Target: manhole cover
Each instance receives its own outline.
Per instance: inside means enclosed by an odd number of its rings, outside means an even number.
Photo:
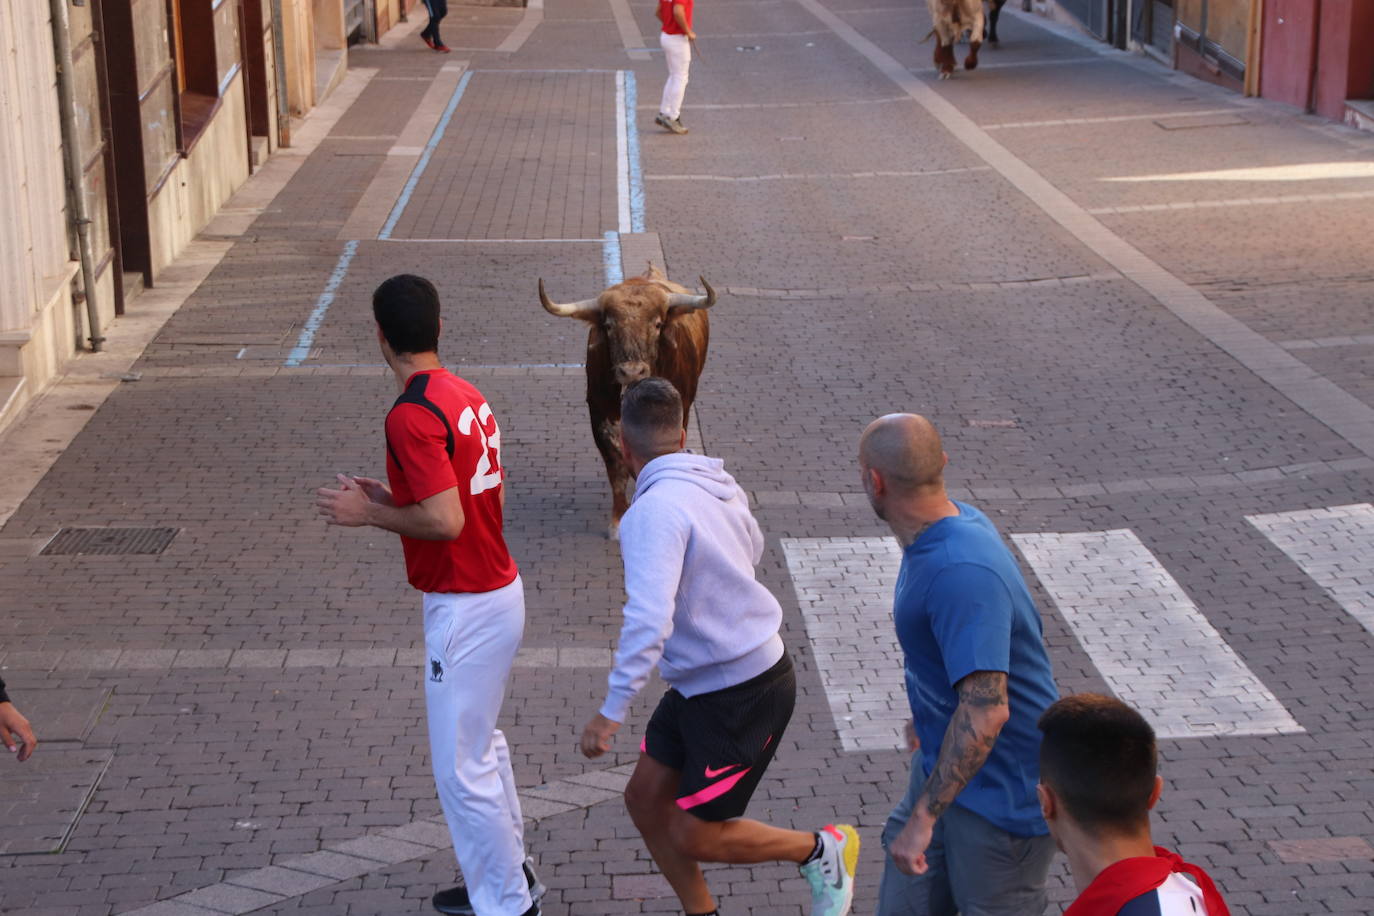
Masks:
[[[63,527],[41,551],[39,555],[112,555],[161,554],[181,529],[175,528],[87,528]]]

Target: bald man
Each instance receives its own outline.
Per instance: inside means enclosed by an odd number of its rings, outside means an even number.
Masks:
[[[888,524],[904,552],[895,594],[894,621],[905,659],[905,676],[913,718],[907,736],[913,756],[909,789],[886,823],[881,840],[888,854],[879,894],[878,916],[1023,916],[1042,913],[1046,906],[1045,881],[1054,847],[1037,801],[1040,714],[1057,698],[1038,613],[1015,560],[989,519],[975,508],[947,497],[942,473],[948,460],[936,429],[926,418],[911,414],[892,414],[871,422],[860,440],[859,461],[864,489],[877,516]]]

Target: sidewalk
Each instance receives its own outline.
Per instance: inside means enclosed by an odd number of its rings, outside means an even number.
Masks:
[[[1374,809],[1369,788],[1373,603],[1374,347],[1374,137],[1229,94],[1005,9],[1001,44],[975,72],[935,81],[923,7],[872,0],[725,0],[703,9],[682,138],[652,127],[663,76],[651,8],[615,0],[554,0],[525,10],[455,7],[444,29],[455,53],[437,56],[401,32],[384,47],[355,49],[335,120],[296,171],[247,186],[198,243],[204,275],[139,356],[124,383],[83,368],[0,441],[4,461],[48,468],[0,527],[0,671],[45,744],[24,767],[0,760],[8,834],[0,841],[0,910],[14,914],[411,913],[455,876],[429,772],[420,685],[420,620],[393,537],[322,527],[311,494],[338,471],[379,474],[381,418],[395,393],[377,355],[367,302],[380,279],[407,270],[435,278],[446,304],[442,357],[485,391],[502,418],[510,541],[528,587],[528,628],[504,719],[550,915],[676,912],[618,799],[659,685],[640,698],[612,756],[588,765],[574,742],[602,695],[623,599],[617,548],[602,536],[610,500],[586,424],[583,329],[538,307],[536,279],[557,299],[587,298],[652,257],[682,282],[704,275],[721,294],[697,408],[699,440],[752,492],[769,544],[760,577],[782,600],[801,687],[796,715],[750,815],[803,828],[851,820],[865,838],[855,913],[872,913],[883,860],[877,833],[904,786],[908,763],[893,737],[905,710],[886,612],[891,550],[859,489],[851,455],[864,422],[891,409],[921,410],[944,430],[954,485],[993,516],[1027,559],[1062,691],[1116,689],[1163,723],[1166,786],[1157,839],[1209,868],[1238,914],[1368,912],[1374,896]],[[710,883],[729,914],[801,916],[807,892],[790,865],[711,870]],[[65,557],[38,554],[60,527],[176,529],[160,553]],[[1140,605],[1122,605],[1135,673],[1105,663],[1097,580],[1128,578]],[[90,417],[54,460],[54,416]],[[1062,548],[1080,533],[1097,539],[1096,566]],[[1062,862],[1052,872],[1053,913],[1072,896]]]

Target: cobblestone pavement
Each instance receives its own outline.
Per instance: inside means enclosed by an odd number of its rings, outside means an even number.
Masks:
[[[536,277],[558,298],[584,298],[654,255],[680,280],[705,275],[723,293],[697,407],[699,438],[751,491],[770,544],[760,574],[782,599],[801,689],[796,716],[751,813],[799,828],[848,819],[865,837],[856,912],[872,912],[881,857],[876,832],[903,787],[908,761],[896,747],[902,704],[885,603],[895,557],[860,493],[852,457],[862,424],[889,409],[921,410],[944,430],[956,492],[986,508],[1020,552],[1040,602],[1061,689],[1113,689],[1143,705],[1161,726],[1167,792],[1157,814],[1158,839],[1210,868],[1239,914],[1367,913],[1374,904],[1374,588],[1373,139],[1272,105],[1242,99],[1007,9],[1001,43],[975,72],[935,81],[923,4],[860,0],[718,0],[704,5],[681,138],[651,126],[664,73],[650,8],[617,0],[553,0],[525,11],[455,7],[449,60],[404,33],[352,54],[352,71],[312,153],[268,164],[291,178],[277,194],[247,186],[203,237],[224,254],[107,398],[60,402],[90,420],[0,530],[0,670],[46,743],[25,767],[1,760],[0,911],[19,914],[410,913],[455,876],[428,769],[420,685],[418,608],[390,536],[322,528],[310,494],[337,471],[380,471],[379,421],[392,395],[372,342],[367,294],[385,275],[416,270],[436,279],[447,304],[443,357],[485,390],[501,417],[510,479],[508,533],[528,586],[529,625],[505,718],[550,915],[674,912],[617,796],[659,687],[640,699],[611,759],[588,766],[573,743],[601,696],[622,597],[617,549],[602,536],[610,502],[582,411],[582,331],[538,308]],[[726,914],[803,914],[805,888],[790,865],[711,869]],[[59,527],[176,528],[161,554],[40,555]],[[43,452],[38,416],[4,439],[5,454]],[[1053,912],[1071,895],[1057,863]]]

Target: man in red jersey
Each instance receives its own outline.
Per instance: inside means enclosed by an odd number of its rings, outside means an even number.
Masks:
[[[692,28],[693,0],[658,0],[658,15],[662,28],[660,39],[668,69],[668,78],[666,82],[656,123],[675,134],[684,134],[688,132],[681,122],[681,108],[687,84],[695,34]]]
[[[410,584],[422,593],[427,660],[424,671],[432,764],[440,800],[466,884],[436,893],[432,902],[439,913],[484,916],[538,916],[542,888],[525,857],[522,817],[505,738],[496,726],[511,667],[522,638],[525,608],[522,582],[503,538],[504,472],[500,462],[500,430],[490,407],[475,386],[443,369],[437,355],[440,304],[434,285],[419,276],[400,275],[383,282],[372,296],[379,346],[402,391],[385,420],[388,485],[372,478],[338,475],[339,487],[318,490],[318,509],[331,525],[373,526],[400,534]]]
[[[1042,813],[1059,848],[1064,851],[1079,895],[1063,916],[1230,916],[1227,904],[1206,871],[1151,841],[1150,811],[1159,799],[1163,782],[1157,771],[1157,748],[1154,730],[1138,712],[1114,697],[1082,693],[1060,699],[1046,709],[1037,723],[1043,735],[1040,750],[1040,783],[1037,788]]]

